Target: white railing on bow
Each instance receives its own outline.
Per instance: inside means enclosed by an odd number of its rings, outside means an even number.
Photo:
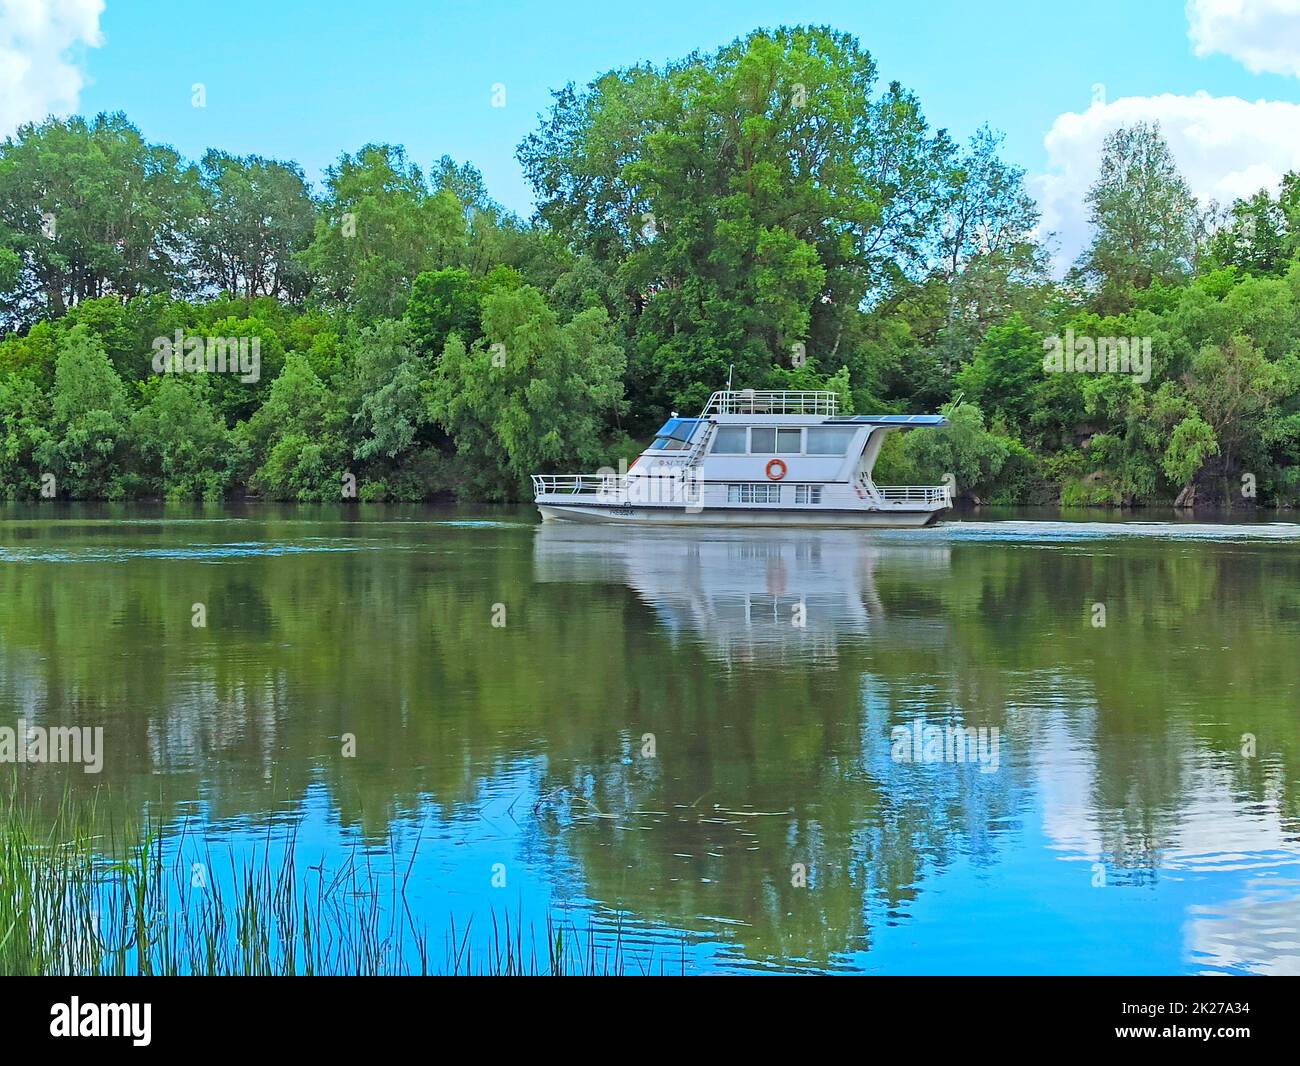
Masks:
[[[755,414],[792,415],[796,414],[832,416],[837,413],[838,395],[831,391],[768,391],[747,389],[743,390],[727,390],[714,392],[702,415]]]
[[[875,492],[882,503],[897,503],[950,506],[951,502],[949,488],[945,485],[939,486],[874,486]]]
[[[599,496],[605,499],[614,499],[624,492],[620,477],[614,474],[540,475],[531,475],[535,495],[555,494]]]

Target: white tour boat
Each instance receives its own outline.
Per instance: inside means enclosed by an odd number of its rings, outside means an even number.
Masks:
[[[949,486],[877,486],[870,476],[885,436],[892,432],[947,426],[946,418],[936,415],[837,416],[837,394],[826,391],[728,391],[714,392],[700,418],[671,417],[648,448],[622,473],[607,468],[594,474],[532,475],[536,503],[545,520],[713,525],[779,525],[919,527],[933,523],[951,504]]]

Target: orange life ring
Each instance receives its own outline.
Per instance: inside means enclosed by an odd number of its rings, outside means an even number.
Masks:
[[[767,463],[765,471],[767,476],[770,480],[777,481],[781,480],[786,474],[788,469],[786,463],[778,458],[773,458]],[[779,472],[774,472],[774,468],[778,468]]]

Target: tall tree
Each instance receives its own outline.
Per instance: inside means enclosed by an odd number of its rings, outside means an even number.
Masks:
[[[926,239],[933,225],[947,136],[930,132],[914,98],[895,83],[877,95],[875,63],[852,37],[823,27],[755,32],[709,56],[694,56],[660,70],[643,66],[606,74],[583,91],[561,90],[541,130],[524,141],[518,154],[538,194],[540,219],[598,258],[616,260],[628,301],[635,307],[639,372],[659,404],[693,405],[724,380],[732,362],[741,381],[761,386],[773,365],[790,365],[793,353],[833,370],[844,328],[864,300],[877,298],[923,268]]]
[[[206,200],[195,252],[202,279],[235,295],[248,297],[269,296],[295,301],[305,296],[309,278],[297,255],[312,242],[316,207],[300,167],[256,156],[238,157],[210,149],[204,156],[200,167]]]
[[[1003,138],[985,126],[975,133],[965,151],[954,153],[945,178],[934,244],[935,271],[947,287],[948,303],[941,343],[948,373],[967,360],[988,327],[1015,312],[1042,305],[1047,279],[1047,256],[1036,232],[1040,219],[1038,207],[1024,187],[1024,171],[1003,161],[997,153]]]
[[[78,117],[25,125],[0,146],[0,238],[9,252],[0,259],[0,281],[11,278],[5,301],[10,317],[27,320],[40,310],[53,318],[84,299],[112,294],[128,296],[151,292],[179,292],[188,288],[191,247],[202,200],[197,169],[184,163],[172,148],[146,143],[137,129],[120,114],[100,115],[90,122]],[[21,264],[13,280],[15,256]]]
[[[326,195],[316,222],[313,241],[303,254],[303,261],[315,275],[322,295],[370,318],[400,316],[413,280],[420,272],[460,264],[465,249],[466,221],[463,207],[450,188],[431,193],[418,166],[408,161],[403,148],[372,143],[353,156],[347,155],[327,170]]]
[[[1243,271],[1256,274],[1283,274],[1300,249],[1300,175],[1293,171],[1284,175],[1276,195],[1264,188],[1250,197],[1235,201],[1217,229],[1208,240],[1208,267],[1233,266]]]
[[[1131,304],[1134,291],[1148,288],[1155,281],[1170,283],[1186,278],[1194,266],[1201,209],[1176,164],[1158,124],[1141,122],[1114,131],[1104,139],[1099,176],[1085,197],[1095,231],[1091,244],[1080,258],[1075,276],[1091,286],[1103,311],[1118,311]]]

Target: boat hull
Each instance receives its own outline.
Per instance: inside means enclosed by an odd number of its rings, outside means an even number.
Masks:
[[[891,509],[887,510],[812,508],[804,509],[747,507],[690,509],[666,506],[638,506],[539,502],[537,506],[544,520],[587,523],[701,526],[919,528],[934,524],[946,508],[930,509]]]

